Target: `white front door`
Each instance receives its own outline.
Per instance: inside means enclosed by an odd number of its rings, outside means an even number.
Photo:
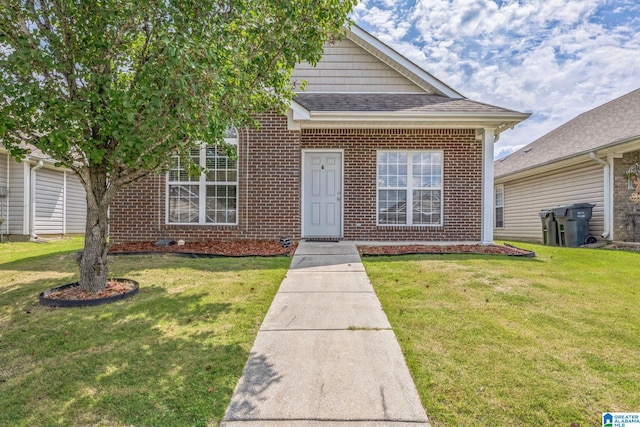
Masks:
[[[342,152],[319,152],[312,151],[304,153],[303,188],[303,237],[319,237],[340,238],[342,231]]]

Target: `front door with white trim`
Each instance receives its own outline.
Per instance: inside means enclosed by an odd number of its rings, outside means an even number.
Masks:
[[[304,153],[303,190],[303,237],[319,237],[340,238],[342,231],[342,152],[335,152],[309,151]]]

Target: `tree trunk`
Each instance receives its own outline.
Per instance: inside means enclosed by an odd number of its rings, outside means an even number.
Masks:
[[[94,294],[99,292],[105,290],[108,276],[107,253],[107,235],[108,231],[107,220],[107,208],[102,209],[102,205],[98,205],[97,208],[88,206],[86,230],[84,248],[80,263],[80,288]]]
[[[108,276],[107,254],[108,248],[107,240],[108,236],[108,208],[115,190],[108,182],[106,169],[95,167],[84,171],[83,181],[87,195],[87,210],[85,234],[84,249],[79,263],[80,271],[80,289],[87,291],[94,294],[105,290]]]

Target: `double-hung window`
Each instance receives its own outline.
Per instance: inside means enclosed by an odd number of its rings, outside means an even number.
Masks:
[[[377,225],[403,225],[426,226],[442,226],[443,206],[443,154],[439,151],[377,151]]]
[[[495,228],[504,228],[504,187],[501,183],[500,185],[495,186]]]
[[[224,225],[237,224],[237,192],[238,180],[237,161],[229,157],[221,146],[204,144],[201,148],[191,150],[189,154],[192,162],[202,167],[204,171],[198,176],[190,175],[184,161],[178,156],[173,157],[168,176],[167,200],[167,222],[183,224],[219,224]],[[234,130],[227,133],[226,143],[233,146],[237,146],[237,134]]]

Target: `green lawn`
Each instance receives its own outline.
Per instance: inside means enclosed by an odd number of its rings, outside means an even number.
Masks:
[[[640,412],[640,254],[617,251],[557,248],[525,244],[517,244],[538,253],[533,259],[498,256],[459,255],[444,256],[432,255],[364,258],[365,267],[399,340],[411,372],[433,426],[569,426],[573,423],[583,426],[600,426],[602,411]]]
[[[107,426],[197,426],[216,425],[222,417],[247,358],[261,322],[289,266],[290,258],[233,258],[196,259],[158,256],[121,256],[112,258],[111,272],[114,277],[127,277],[141,282],[140,293],[127,301],[91,308],[56,309],[39,306],[37,299],[39,293],[52,287],[78,280],[75,253],[83,244],[78,238],[45,244],[25,243],[0,243],[0,426],[102,425]]]

